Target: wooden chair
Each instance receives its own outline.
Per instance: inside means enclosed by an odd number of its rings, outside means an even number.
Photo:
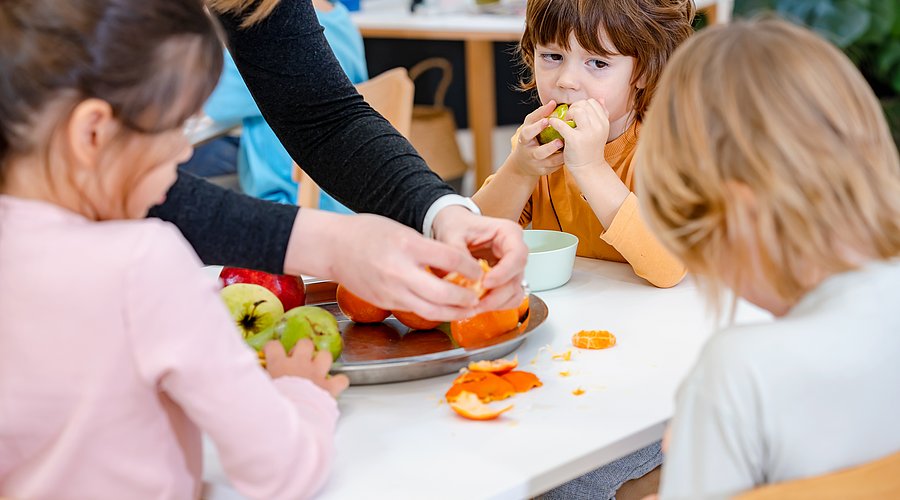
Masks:
[[[855,467],[816,477],[778,483],[757,488],[735,497],[740,500],[782,500],[877,499],[900,498],[900,451],[886,457]]]
[[[414,85],[405,68],[398,67],[384,72],[373,78],[356,86],[357,90],[369,105],[386,119],[402,134],[408,137],[411,125],[414,93]],[[318,185],[294,162],[292,177],[299,183],[298,194],[298,206],[312,208],[319,208],[320,190]]]

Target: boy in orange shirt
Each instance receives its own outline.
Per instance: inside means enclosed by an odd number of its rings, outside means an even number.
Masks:
[[[513,219],[537,229],[561,230],[579,236],[578,256],[630,263],[636,274],[658,287],[672,287],[685,276],[684,266],[651,235],[638,211],[638,200],[632,192],[634,172],[633,159],[642,120],[665,62],[677,46],[692,33],[693,3],[686,0],[656,0],[654,9],[624,8],[619,1],[608,0],[586,3],[575,0],[533,0],[528,3],[525,31],[519,48],[522,59],[532,74],[522,87],[536,90],[543,105],[527,116],[513,141],[513,151],[501,167],[473,197],[485,215]],[[563,137],[542,145],[538,143],[537,134],[550,125]],[[549,114],[562,103],[571,104],[565,119],[576,122],[575,129]]]

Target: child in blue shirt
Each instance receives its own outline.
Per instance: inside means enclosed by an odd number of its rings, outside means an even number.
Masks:
[[[242,131],[237,159],[237,170],[242,191],[252,196],[282,203],[296,204],[298,185],[292,178],[292,159],[264,119],[242,79],[232,58],[226,51],[224,68],[219,83],[204,106],[204,112],[216,121],[242,121]],[[350,19],[348,10],[340,3],[333,4],[326,0],[314,0],[318,21],[324,28],[324,33],[339,62],[352,83],[356,84],[368,79],[368,75],[361,35]],[[352,212],[323,191],[320,200],[320,209],[342,213]]]

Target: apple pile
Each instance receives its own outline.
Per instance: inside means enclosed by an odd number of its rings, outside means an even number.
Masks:
[[[263,347],[271,340],[279,340],[288,353],[300,339],[311,338],[316,351],[328,351],[336,361],[343,349],[343,342],[336,318],[327,310],[313,306],[305,306],[305,288],[301,279],[297,277],[271,274],[253,270],[225,267],[220,274],[223,285],[220,295],[245,341],[259,353],[261,360]]]

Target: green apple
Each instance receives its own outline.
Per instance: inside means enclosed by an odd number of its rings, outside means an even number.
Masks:
[[[548,126],[542,130],[537,137],[540,144],[546,144],[551,142],[556,139],[564,140],[563,139],[559,132],[551,126]],[[576,125],[573,120],[564,120],[569,108],[568,104],[560,104],[551,114],[549,117],[554,117],[566,121],[564,122],[574,129]]]
[[[226,286],[220,291],[220,295],[242,335],[245,339],[258,333],[274,325],[284,314],[283,306],[279,299],[270,291],[264,287],[256,284],[239,283]]]
[[[253,336],[246,339],[247,343],[259,352],[269,340],[280,340],[286,352],[290,351],[301,338],[308,338],[312,340],[316,351],[329,351],[335,361],[340,355],[343,348],[343,342],[336,318],[327,310],[314,306],[300,306],[287,311],[275,325]]]

